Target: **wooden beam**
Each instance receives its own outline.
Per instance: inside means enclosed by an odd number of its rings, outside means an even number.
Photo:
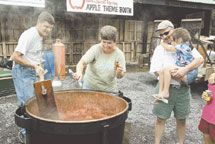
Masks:
[[[152,5],[156,5],[167,6],[178,7],[191,8],[198,9],[213,10],[215,6],[215,5],[211,4],[200,3],[192,2],[177,1],[175,0],[134,0],[134,3],[147,4]]]
[[[5,21],[6,23],[6,18],[5,14],[2,14],[0,18],[1,25],[1,29],[2,43],[3,53],[3,57],[6,58],[7,57],[6,44],[6,39],[5,36],[6,38],[5,34],[6,34],[5,30],[6,26]]]

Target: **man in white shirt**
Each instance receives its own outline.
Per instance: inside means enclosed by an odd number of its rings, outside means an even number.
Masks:
[[[11,57],[11,58],[15,63],[14,67],[12,69],[12,75],[15,88],[19,106],[23,106],[27,100],[35,95],[34,92],[34,88],[33,83],[37,81],[36,73],[40,74],[45,72],[41,66],[40,66],[43,60],[42,59],[42,53],[43,39],[48,36],[51,32],[54,26],[55,21],[53,16],[50,13],[46,12],[42,12],[38,17],[37,23],[36,26],[30,28],[23,32],[19,38],[17,47],[16,47],[14,52]],[[23,138],[25,135],[25,131],[26,130],[22,129],[19,134],[23,137],[21,139],[24,144],[25,139]]]
[[[14,52],[11,57],[12,59],[15,63],[15,65],[12,70],[12,74],[16,91],[19,106],[21,106],[25,103],[27,99],[33,96],[34,96],[34,91],[33,84],[36,80],[36,71],[39,72],[43,72],[43,68],[39,65],[42,63],[42,54],[43,38],[47,37],[51,32],[53,28],[55,22],[53,17],[50,13],[46,12],[42,12],[38,17],[38,19],[37,23],[35,27],[32,27],[22,33],[18,41],[18,44]]]
[[[192,62],[185,67],[182,67],[178,69],[172,70],[171,74],[174,79],[171,80],[171,85],[169,91],[170,96],[168,99],[169,103],[165,103],[161,101],[159,101],[154,105],[153,110],[153,114],[157,115],[157,120],[155,126],[155,144],[160,144],[160,141],[163,134],[164,133],[165,125],[166,120],[171,116],[172,110],[174,113],[174,115],[176,119],[176,129],[177,133],[178,141],[179,144],[183,144],[184,142],[185,133],[186,119],[190,112],[190,90],[189,86],[184,85],[180,85],[177,81],[177,79],[179,79],[183,77],[186,73],[195,68],[196,68],[202,64],[204,60],[203,59],[196,49],[193,49],[192,52],[194,59]],[[167,52],[161,45],[158,45],[155,49],[151,60],[150,71],[150,72],[156,74],[154,75],[158,76],[158,72],[164,68],[170,65],[175,65],[175,53],[171,52]],[[167,20],[163,20],[158,26],[157,31],[160,35],[163,40],[174,28],[173,24],[169,21]],[[159,86],[157,86],[157,92],[159,88]]]

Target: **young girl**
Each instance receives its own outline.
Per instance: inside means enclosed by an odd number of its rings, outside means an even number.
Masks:
[[[215,73],[211,74],[208,80],[208,84],[209,96],[208,93],[203,92],[202,97],[207,103],[204,107],[202,113],[201,119],[198,127],[199,129],[203,134],[204,140],[204,144],[215,144]]]
[[[161,42],[161,44],[167,52],[175,52],[176,54],[176,61],[175,66],[171,66],[167,67],[162,70],[158,72],[159,76],[159,93],[154,95],[153,96],[157,99],[162,101],[166,103],[168,103],[167,97],[168,99],[169,97],[169,90],[171,78],[171,70],[177,69],[179,67],[184,67],[188,64],[192,62],[193,58],[194,59],[192,55],[189,41],[191,40],[191,37],[189,33],[186,29],[180,28],[176,28],[169,37],[173,40],[172,45],[170,45],[164,42]],[[189,84],[193,82],[197,76],[198,72],[197,73],[197,69],[193,69],[195,70],[189,71],[187,75],[180,79],[181,82],[185,84]]]

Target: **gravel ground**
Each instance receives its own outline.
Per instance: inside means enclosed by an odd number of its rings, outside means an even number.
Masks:
[[[154,92],[156,81],[154,77],[150,75],[146,72],[128,72],[123,79],[119,80],[119,88],[124,94],[126,96],[132,99],[132,103],[133,105],[132,110],[129,114],[128,118],[126,121],[125,133],[124,140],[123,144],[154,144],[154,124],[156,117],[152,114],[152,110],[153,104],[150,102],[154,99],[151,96]],[[17,137],[18,129],[14,122],[14,112],[17,108],[16,103],[16,95],[4,97],[0,97],[0,144],[19,144],[19,141]],[[191,101],[191,113],[187,121],[186,137],[185,144],[202,144],[202,137],[197,127],[200,119],[201,114],[201,110],[204,104],[200,97],[198,93],[193,93]],[[167,122],[164,136],[163,136],[161,144],[176,144],[175,124],[175,120],[173,116],[167,120]],[[74,82],[71,84],[67,83],[72,79],[68,77],[64,82],[63,89],[67,89],[71,88],[78,87],[78,84]],[[201,86],[197,85],[197,90]]]

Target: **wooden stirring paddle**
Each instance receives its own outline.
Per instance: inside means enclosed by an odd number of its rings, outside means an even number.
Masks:
[[[44,72],[40,72],[38,73],[40,81],[34,83],[35,95],[36,95],[38,107],[40,115],[45,118],[50,118],[52,113],[57,111],[55,110],[57,110],[55,101],[54,94],[52,86],[52,81],[50,80],[44,80],[44,78],[45,70]]]

